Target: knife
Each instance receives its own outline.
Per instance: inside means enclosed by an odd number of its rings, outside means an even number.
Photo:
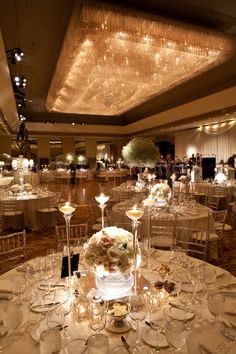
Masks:
[[[121,340],[124,346],[128,352],[129,353],[131,354],[131,348],[127,341],[126,340],[124,336],[121,336]]]
[[[31,309],[34,309],[42,307],[50,307],[55,306],[60,304],[60,302],[52,302],[54,303],[40,304],[31,306]]]
[[[173,307],[181,310],[187,312],[194,313],[194,310],[191,309],[183,306],[182,305],[171,302],[169,302],[169,305]]]

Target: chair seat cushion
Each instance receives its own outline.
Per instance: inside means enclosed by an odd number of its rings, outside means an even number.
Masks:
[[[58,210],[55,208],[43,208],[36,211],[42,213],[48,213],[55,212]]]
[[[14,210],[16,211],[10,210],[8,211],[4,211],[3,215],[6,216],[10,216],[8,217],[13,216],[24,214],[23,213],[23,212],[19,210]]]
[[[218,231],[222,230],[222,226],[223,224],[219,222],[215,222],[215,230]],[[224,230],[227,231],[228,231],[232,230],[232,226],[228,224],[225,224],[224,226]]]
[[[200,233],[197,232],[192,235],[192,238],[197,241],[205,241],[207,236],[207,232]],[[218,235],[214,233],[210,233],[209,236],[209,241],[215,241],[219,240],[219,236]]]

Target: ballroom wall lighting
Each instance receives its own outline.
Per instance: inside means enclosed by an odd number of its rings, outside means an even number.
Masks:
[[[46,106],[49,111],[80,114],[118,115],[180,84],[221,63],[228,59],[232,51],[232,43],[230,38],[220,33],[196,26],[175,21],[165,18],[118,7],[111,4],[89,0],[76,2],[68,28],[47,98]]]

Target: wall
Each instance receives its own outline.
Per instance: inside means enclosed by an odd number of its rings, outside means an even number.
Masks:
[[[216,135],[208,135],[202,131],[195,129],[185,131],[181,132],[175,134],[175,154],[180,157],[186,156],[190,157],[192,153],[199,153],[206,157],[209,156],[216,156],[216,161],[219,162],[222,158],[226,163],[230,155],[236,154],[236,124],[231,129],[226,132],[222,134]]]

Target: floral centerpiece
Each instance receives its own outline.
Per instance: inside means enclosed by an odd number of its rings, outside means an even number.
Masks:
[[[152,188],[150,193],[153,199],[157,200],[157,205],[163,206],[161,205],[166,205],[171,196],[171,190],[167,183],[156,183]]]
[[[102,294],[104,299],[109,299],[127,295],[126,294],[133,287],[133,280],[132,271],[135,257],[133,243],[133,235],[125,229],[113,227],[107,227],[94,234],[85,245],[84,261],[95,274],[96,284],[98,289]],[[136,250],[137,252],[137,266],[140,264],[141,260],[140,250],[137,244]]]
[[[135,166],[140,168],[145,167],[151,167],[149,168],[155,167],[156,163],[159,161],[159,157],[160,157],[158,148],[155,146],[151,139],[138,137],[134,137],[128,144],[123,147],[122,151],[122,155],[124,159],[124,163],[130,167],[131,167]]]

